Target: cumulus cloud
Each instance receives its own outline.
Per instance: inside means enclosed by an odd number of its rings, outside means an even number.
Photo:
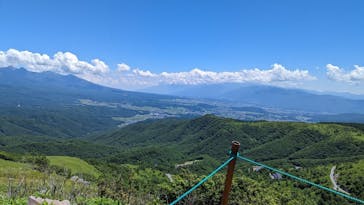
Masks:
[[[130,66],[124,63],[120,63],[122,64],[117,64],[117,71],[121,72],[128,71],[130,70]]]
[[[62,74],[72,74],[95,83],[118,88],[137,89],[164,84],[181,84],[188,85],[207,84],[230,83],[251,83],[274,84],[291,84],[317,79],[306,70],[290,70],[279,64],[275,64],[269,69],[261,69],[257,68],[251,69],[244,69],[239,71],[229,72],[217,72],[204,70],[197,68],[184,72],[168,72],[154,73],[148,70],[144,70],[137,68],[132,68],[128,65],[124,63],[117,64],[116,69],[109,69],[109,65],[98,59],[94,59],[89,62],[80,60],[75,54],[68,52],[58,52],[51,57],[46,54],[35,53],[28,51],[19,51],[15,49],[10,49],[7,51],[0,51],[0,68],[11,66],[17,68],[23,67],[31,71],[37,72],[50,71]]]
[[[351,83],[362,82],[364,81],[364,67],[363,67],[356,65],[353,67],[356,68],[348,72],[345,72],[344,70],[337,66],[331,64],[327,64],[326,66],[327,70],[327,73],[326,73],[329,79],[336,81],[349,82]]]
[[[196,85],[201,84],[237,83],[255,83],[276,85],[289,86],[297,85],[303,81],[309,81],[317,79],[306,70],[290,70],[279,64],[275,64],[269,69],[245,69],[234,72],[218,72],[203,70],[196,68],[186,72],[168,72],[154,73],[148,70],[142,70],[137,68],[131,69],[127,72],[115,72],[110,75],[104,76],[104,78],[89,76],[86,77],[88,80],[102,84],[114,87],[132,89],[137,89],[164,84]]]
[[[138,69],[133,69],[133,73],[137,76],[149,78],[147,77],[154,77],[158,78],[160,76],[157,74],[155,74],[151,72],[148,70],[141,70],[137,68]]]
[[[105,73],[109,71],[109,67],[102,61],[98,59],[94,59],[89,62],[79,60],[75,54],[68,52],[58,52],[51,57],[46,54],[35,53],[28,51],[19,51],[15,49],[10,49],[6,51],[0,51],[0,67],[13,67],[18,68],[22,67],[34,72],[38,72],[51,71],[62,74],[79,74],[92,73],[94,74]]]
[[[307,70],[289,70],[279,64],[274,64],[271,69],[266,70],[258,69],[259,68],[251,69],[245,69],[240,71],[232,72],[221,72],[207,71],[196,68],[190,71],[186,72],[171,72],[153,73],[148,70],[133,69],[131,73],[126,77],[131,78],[136,83],[141,83],[145,85],[174,84],[196,85],[199,84],[238,83],[265,83],[267,84],[277,82],[291,82],[311,80],[317,79],[315,77],[311,76]]]
[[[223,83],[243,83],[250,82],[263,83],[267,83],[285,81],[293,81],[314,80],[316,77],[311,76],[307,70],[289,70],[279,64],[274,64],[271,69],[266,70],[258,69],[259,68],[251,69],[244,69],[239,71],[233,72],[220,72],[206,71],[196,68],[188,72],[184,72],[170,73],[164,72],[158,75],[164,83],[173,84],[200,84]]]

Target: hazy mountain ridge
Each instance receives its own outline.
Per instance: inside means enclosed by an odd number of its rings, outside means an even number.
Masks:
[[[242,84],[212,84],[208,85],[165,85],[144,89],[144,91],[149,92],[186,97],[211,99],[227,101],[240,105],[260,106],[276,108],[292,110],[307,112],[339,114],[346,113],[364,113],[364,109],[360,109],[364,106],[364,100],[360,96],[356,96],[357,99],[350,99],[348,94],[348,98],[342,97],[346,95],[340,96],[308,91],[297,89],[290,89],[270,86]]]

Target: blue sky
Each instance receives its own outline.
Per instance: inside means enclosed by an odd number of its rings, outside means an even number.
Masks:
[[[50,55],[51,58],[57,52],[70,52],[83,61],[89,62],[93,59],[99,59],[105,63],[110,70],[115,70],[120,63],[126,63],[130,68],[157,74],[164,72],[172,73],[187,72],[195,68],[213,72],[238,72],[244,69],[258,68],[262,71],[272,69],[274,64],[279,64],[290,70],[307,70],[316,80],[304,80],[299,84],[306,88],[320,90],[345,91],[359,93],[363,93],[364,72],[361,68],[364,64],[364,1],[308,1],[265,1],[261,0],[239,1],[178,1],[174,0],[158,1],[33,1],[0,0],[0,51],[6,52],[10,49]],[[334,74],[329,79],[327,75],[329,63],[339,68],[330,71]],[[98,82],[95,76],[88,78]],[[353,66],[359,64],[359,70]],[[126,86],[120,83],[120,87]]]

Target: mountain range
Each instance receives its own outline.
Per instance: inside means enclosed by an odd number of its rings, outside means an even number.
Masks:
[[[316,122],[324,121],[337,122],[364,122],[364,117],[363,113],[364,101],[351,99],[330,95],[321,95],[299,90],[295,90],[266,86],[246,86],[238,84],[233,84],[168,87],[169,91],[165,92],[158,91],[160,94],[127,91],[98,85],[71,75],[62,75],[51,72],[38,73],[9,67],[0,69],[0,135],[32,135],[62,137],[81,137],[91,135],[98,132],[124,126],[148,119],[158,119],[174,117],[179,118],[189,118],[209,114],[249,121],[263,120],[276,121],[293,121]]]
[[[292,89],[262,85],[240,84],[235,83],[227,84],[190,85],[163,85],[146,89],[143,91],[185,97],[208,99],[219,100],[232,103],[238,106],[250,106],[274,108],[306,112],[338,114],[349,113],[357,113],[364,114],[364,109],[363,109],[364,103],[363,96],[357,96],[340,93],[336,93],[337,95],[328,94],[316,92],[297,89]]]

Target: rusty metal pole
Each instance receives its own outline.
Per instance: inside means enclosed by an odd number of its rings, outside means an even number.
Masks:
[[[230,162],[228,165],[227,173],[226,175],[224,192],[223,192],[221,204],[223,205],[227,205],[228,204],[228,200],[229,194],[231,190],[232,180],[235,166],[236,162],[236,158],[240,145],[241,144],[237,141],[232,141],[231,153],[231,157],[232,156],[236,157],[232,160]]]

